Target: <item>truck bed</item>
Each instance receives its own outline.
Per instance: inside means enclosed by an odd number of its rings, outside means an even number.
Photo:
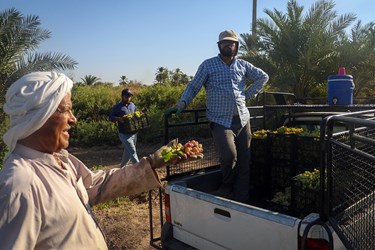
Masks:
[[[218,157],[210,147],[212,141],[209,136],[208,121],[200,121],[202,111],[198,110],[192,114],[194,121],[167,125],[166,135],[182,138],[183,134],[193,134],[202,136],[202,143],[206,150],[204,160],[170,167],[167,171],[167,185],[164,190],[166,222],[160,221],[163,226],[161,239],[162,245],[166,249],[297,249],[304,245],[308,248],[314,248],[317,242],[322,248],[343,249],[349,248],[374,249],[373,233],[374,199],[375,125],[373,121],[375,110],[325,117],[321,127],[319,142],[305,138],[301,140],[287,136],[271,136],[266,144],[260,140],[261,144],[251,146],[260,149],[256,156],[258,169],[264,169],[268,171],[254,172],[250,175],[257,178],[251,180],[250,198],[248,205],[213,195],[221,184],[221,173],[218,167]],[[283,207],[274,207],[270,200],[278,189],[291,186],[291,197],[293,197],[293,183],[290,179],[298,171],[306,167],[315,166],[320,160],[320,193],[312,199],[317,201],[310,212],[298,215],[283,211]],[[339,133],[333,133],[336,124],[344,124],[347,129]],[[185,244],[169,248],[165,246],[174,239]],[[298,147],[299,143],[308,146],[309,150],[305,151]],[[293,209],[293,198],[289,206]],[[300,157],[296,157],[294,152],[298,152]],[[180,129],[188,125],[189,129]],[[312,159],[311,164],[306,159]],[[255,166],[254,161],[250,168]]]
[[[173,178],[169,180],[169,184],[183,187],[203,193],[209,194],[213,194],[220,186],[222,178],[221,172],[218,166],[207,170],[204,169],[200,171],[189,176],[181,176],[177,178],[173,179]],[[250,191],[251,196],[247,205],[257,206],[263,209],[272,209],[269,201],[267,197],[262,193],[257,193],[253,186],[251,186],[249,191]]]
[[[212,170],[207,172],[179,180],[178,179],[170,182],[166,191],[170,196],[171,207],[176,208],[172,211],[173,225],[173,237],[183,242],[193,242],[191,246],[201,249],[240,249],[246,246],[251,246],[251,248],[263,248],[270,249],[274,248],[293,249],[297,249],[297,243],[296,236],[298,233],[298,225],[301,220],[297,218],[251,205],[237,202],[209,194],[216,189],[220,183],[221,174],[219,170]],[[268,236],[277,234],[277,238]],[[228,235],[230,235],[230,241],[228,241]],[[197,221],[202,222],[197,225]],[[267,236],[263,232],[268,232]]]

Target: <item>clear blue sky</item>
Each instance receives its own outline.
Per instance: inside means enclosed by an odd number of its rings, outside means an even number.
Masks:
[[[252,0],[92,0],[0,0],[0,10],[14,7],[26,15],[38,15],[41,21],[41,27],[50,30],[53,36],[41,44],[38,52],[58,52],[71,56],[79,63],[77,69],[66,73],[75,81],[79,81],[86,75],[94,75],[106,82],[118,83],[123,74],[130,80],[137,80],[147,84],[152,84],[158,67],[165,67],[172,71],[178,68],[190,76],[194,75],[197,68],[202,61],[218,54],[216,43],[220,32],[226,29],[234,29],[238,34],[251,33],[252,9]],[[375,20],[373,13],[375,6],[375,0],[336,0],[335,10],[340,14],[352,12],[365,24]],[[258,0],[257,13],[258,18],[265,17],[264,9],[276,9],[285,13],[288,0]],[[304,6],[307,11],[315,1],[311,0],[297,0],[299,4]]]

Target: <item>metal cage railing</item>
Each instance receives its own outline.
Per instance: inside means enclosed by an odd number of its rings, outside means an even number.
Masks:
[[[328,222],[333,227],[344,244],[349,249],[375,249],[375,149],[375,131],[374,110],[369,110],[343,115],[339,115],[326,118],[322,124],[321,140],[325,140],[322,147],[321,192],[322,192],[321,199],[321,219]],[[338,133],[332,133],[334,127],[336,123],[346,124],[349,130]]]
[[[205,109],[198,109],[194,110],[185,110],[177,117],[165,116],[165,144],[167,144],[169,140],[176,138],[183,144],[191,140],[197,140],[203,147],[204,158],[202,160],[194,161],[189,161],[171,166],[167,166],[166,180],[178,176],[185,174],[191,174],[194,172],[203,170],[209,168],[215,167],[219,165],[219,156],[215,148],[210,129],[210,124],[205,115]]]

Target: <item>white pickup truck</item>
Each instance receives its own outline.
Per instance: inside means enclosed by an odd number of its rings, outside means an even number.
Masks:
[[[263,165],[252,164],[251,169],[262,167],[271,170],[267,171],[252,171],[253,177],[250,181],[259,183],[252,186],[251,192],[253,199],[247,204],[212,195],[221,183],[221,174],[218,164],[218,157],[215,152],[203,110],[195,110],[185,111],[185,122],[174,121],[166,116],[166,141],[173,137],[198,139],[204,146],[205,159],[169,167],[166,176],[167,186],[159,193],[165,204],[160,204],[160,214],[165,213],[165,218],[160,218],[162,226],[160,237],[155,237],[153,230],[154,221],[150,220],[151,235],[150,244],[156,248],[169,249],[375,249],[375,123],[374,119],[375,111],[368,106],[354,105],[343,107],[329,107],[325,105],[284,105],[278,106],[260,107],[261,112],[251,111],[254,125],[259,116],[264,124],[275,119],[266,116],[277,116],[275,109],[280,110],[285,114],[286,109],[291,115],[302,110],[311,112],[318,111],[353,111],[367,109],[367,111],[360,111],[325,117],[320,127],[320,139],[314,140],[318,147],[311,148],[314,159],[304,159],[311,163],[315,163],[320,172],[320,189],[313,202],[302,207],[295,204],[285,207],[273,206],[270,201],[278,188],[283,187],[279,181],[290,183],[295,172],[291,171],[272,176],[272,166],[292,167],[296,164],[297,154],[301,151],[289,152],[292,157],[287,165],[283,159],[266,160],[277,156],[272,156],[271,148],[265,149],[266,157]],[[333,133],[336,126],[341,126],[341,132]],[[261,172],[262,176],[253,176]],[[150,202],[150,210],[154,209]],[[290,146],[296,150],[295,145]]]

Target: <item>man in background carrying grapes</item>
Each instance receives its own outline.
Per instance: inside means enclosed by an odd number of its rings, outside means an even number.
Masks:
[[[129,89],[123,89],[122,92],[122,101],[114,105],[109,116],[109,120],[117,123],[119,137],[124,147],[121,163],[121,167],[126,165],[130,160],[133,164],[139,162],[139,159],[136,150],[137,136],[137,132],[130,132],[126,131],[125,122],[127,118],[125,116],[136,112],[137,110],[135,104],[131,101],[133,94]]]
[[[165,112],[166,116],[174,113],[179,114],[190,103],[204,85],[206,92],[207,117],[211,123],[210,125],[212,134],[220,156],[220,163],[223,177],[221,186],[214,194],[242,202],[247,202],[249,198],[250,150],[251,135],[250,124],[250,115],[246,105],[246,99],[254,98],[261,90],[270,77],[262,70],[243,60],[234,58],[237,54],[239,46],[239,42],[237,34],[231,30],[225,30],[219,34],[218,46],[220,53],[219,55],[204,61],[199,67],[193,80],[189,82],[180,99],[176,105]],[[247,79],[253,81],[249,88],[245,89]]]

